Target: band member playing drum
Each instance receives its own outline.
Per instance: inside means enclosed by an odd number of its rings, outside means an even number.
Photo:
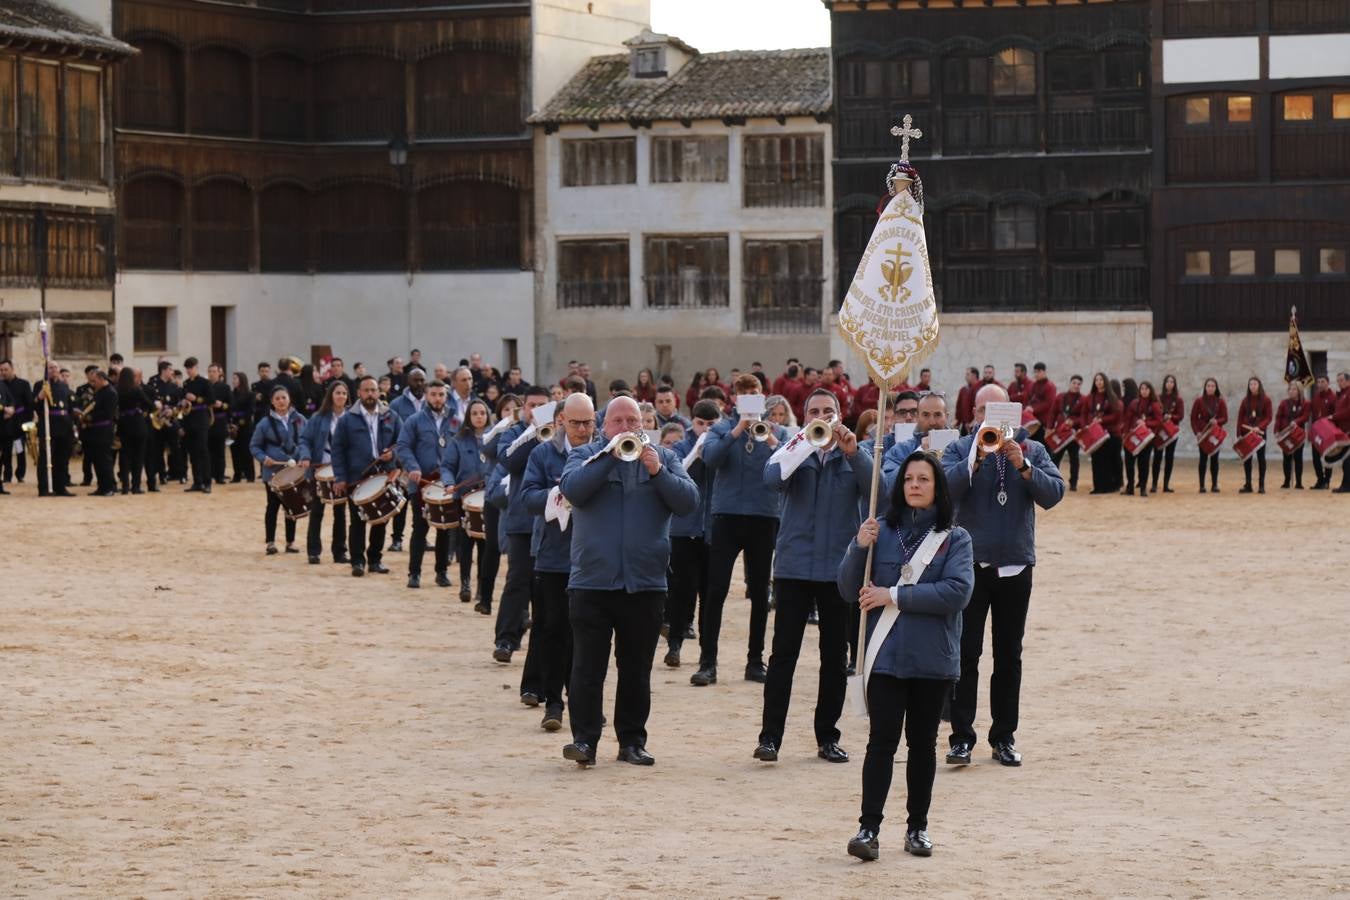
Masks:
[[[420,368],[411,368],[406,377],[406,387],[389,402],[389,409],[397,415],[402,426],[414,415],[422,410],[426,403],[426,390],[427,380],[425,371]],[[394,516],[391,522],[389,552],[403,552],[403,536],[405,532],[408,506],[418,506],[410,494],[410,502]]]
[[[442,484],[452,491],[456,485],[470,485],[485,482],[490,468],[484,454],[483,437],[489,425],[488,405],[482,400],[475,397],[468,405],[463,422],[441,452],[440,471]],[[480,612],[490,612],[497,568],[494,560],[490,569],[487,563],[484,547],[485,539],[472,537],[461,530],[458,539],[458,554],[460,581],[459,597],[461,602],[469,602],[473,599],[472,580],[472,563],[475,546],[478,552],[480,576],[478,604],[487,604]],[[489,511],[496,512],[496,507],[485,506],[485,520]],[[496,523],[495,515],[492,519],[492,528]]]
[[[1328,375],[1317,376],[1309,403],[1309,431],[1313,424],[1322,419],[1332,417],[1336,408],[1337,398],[1336,391],[1331,387]],[[1313,445],[1311,452],[1316,483],[1312,490],[1324,490],[1329,488],[1334,466],[1323,463],[1323,458],[1317,447]]]
[[[1114,387],[1101,371],[1094,375],[1092,388],[1084,403],[1084,411],[1080,417],[1083,425],[1098,422],[1109,434],[1109,439],[1090,456],[1093,475],[1093,494],[1115,493],[1121,490],[1123,483],[1123,463],[1121,437],[1123,412],[1123,405]]]
[[[1161,392],[1159,398],[1164,426],[1169,423],[1174,427],[1179,428],[1187,415],[1184,401],[1179,394],[1175,377],[1168,373],[1164,378]],[[1153,450],[1152,473],[1151,483],[1153,492],[1157,493],[1160,470],[1163,476],[1163,493],[1173,493],[1170,484],[1177,441],[1173,439],[1162,446],[1155,442]]]
[[[329,383],[317,412],[305,425],[300,444],[300,462],[309,468],[309,477],[314,478],[316,468],[332,464],[332,439],[339,422],[348,409],[349,401],[348,387],[344,381],[335,378]],[[311,503],[307,526],[307,550],[309,564],[316,565],[320,563],[322,552],[322,526],[326,504],[317,495]],[[334,563],[345,564],[351,562],[346,552],[347,534],[346,503],[337,503],[332,506],[333,515],[331,530],[330,547]]]
[[[263,485],[268,486],[277,470],[293,463],[299,458],[301,435],[306,420],[290,406],[290,395],[284,386],[277,385],[271,391],[271,413],[256,425],[250,445],[252,456],[260,465]],[[269,488],[266,492],[265,531],[266,555],[274,555],[278,552],[275,542],[277,518],[281,505],[280,497]],[[296,521],[288,515],[285,520],[286,553],[299,553],[295,545]]]
[[[1042,426],[1035,436],[1043,445],[1050,432],[1055,413],[1055,401],[1057,397],[1057,386],[1049,379],[1047,367],[1044,362],[1036,362],[1033,367],[1033,378],[1023,400],[1024,405],[1030,409]]]
[[[968,433],[973,428],[972,421],[974,414],[974,401],[975,395],[981,385],[980,373],[978,369],[971,367],[966,370],[965,381],[958,394],[955,410],[956,416],[954,425],[964,433]]]
[[[651,705],[650,674],[661,625],[669,559],[669,526],[672,515],[686,515],[698,507],[698,490],[672,451],[641,441],[641,418],[636,401],[622,396],[609,402],[604,424],[604,444],[594,443],[571,450],[560,481],[561,495],[571,504],[570,619],[573,631],[573,664],[569,686],[569,713],[573,742],[564,747],[563,756],[583,766],[593,765],[602,731],[603,689],[613,642],[618,681],[613,722],[620,746],[619,759],[635,765],[651,766],[656,760],[646,751],[646,724]]]
[[[592,443],[595,427],[595,408],[585,393],[575,394],[556,409],[555,424],[557,431],[551,440],[538,445],[531,453],[521,485],[522,499],[535,521],[531,547],[534,558],[534,610],[529,649],[540,672],[541,701],[546,709],[540,726],[547,731],[557,731],[562,727],[563,691],[572,666],[572,637],[567,586],[571,565],[571,543],[574,531],[568,509],[563,516],[557,514],[565,506],[558,485],[568,457],[573,450]]]
[[[413,528],[409,558],[408,588],[420,588],[421,566],[430,527],[421,497],[422,485],[438,480],[441,455],[453,438],[450,415],[446,403],[448,386],[438,379],[425,385],[425,402],[419,411],[409,416],[402,424],[396,447],[399,464],[407,473],[409,503],[413,508]],[[451,587],[448,571],[453,531],[449,529],[436,528],[434,548],[434,566],[437,587]],[[414,370],[409,379],[417,376],[421,370]]]
[[[1204,383],[1202,394],[1193,401],[1190,414],[1190,422],[1194,434],[1199,438],[1211,427],[1222,427],[1228,420],[1228,413],[1226,403],[1222,396],[1216,378],[1207,378]],[[1200,484],[1199,493],[1205,493],[1205,480],[1206,468],[1209,472],[1212,492],[1218,493],[1218,452],[1207,455],[1201,450],[1198,467]]]
[[[372,376],[365,376],[358,381],[358,403],[339,419],[331,441],[336,496],[348,498],[348,542],[354,578],[364,576],[367,566],[372,573],[386,574],[390,571],[381,564],[386,529],[384,521],[371,526],[368,547],[366,525],[350,495],[365,478],[378,476],[393,482],[399,474],[395,461],[395,444],[401,429],[397,415],[380,407],[378,381]]]
[[[1054,417],[1050,426],[1051,431],[1058,430],[1066,421],[1075,432],[1081,425],[1081,416],[1084,400],[1081,390],[1083,378],[1075,373],[1070,379],[1068,391],[1057,395],[1054,405]],[[1080,469],[1079,446],[1076,440],[1069,439],[1051,458],[1057,469],[1067,452],[1070,464],[1069,490],[1076,492]]]
[[[1155,395],[1151,381],[1142,381],[1138,387],[1138,396],[1130,403],[1125,415],[1125,427],[1127,431],[1141,426],[1149,431],[1149,436],[1142,450],[1127,460],[1127,482],[1124,494],[1133,495],[1135,478],[1137,473],[1140,497],[1147,497],[1147,491],[1150,461],[1153,450],[1154,436],[1161,427],[1162,421],[1162,407]]]
[[[1306,429],[1311,410],[1309,404],[1305,401],[1302,387],[1297,383],[1289,383],[1287,393],[1287,398],[1280,403],[1277,411],[1275,425],[1277,434],[1295,425]],[[1289,489],[1291,485],[1291,475],[1294,479],[1296,489],[1302,489],[1303,459],[1304,444],[1300,443],[1293,453],[1283,452],[1283,477],[1282,489]]]
[[[1250,433],[1259,433],[1263,441],[1273,417],[1271,401],[1265,393],[1260,378],[1253,377],[1249,379],[1247,390],[1240,405],[1238,421],[1239,430],[1238,439]],[[1264,485],[1267,467],[1265,446],[1263,445],[1255,452],[1259,473],[1259,493],[1265,494]],[[1244,462],[1245,484],[1239,493],[1252,493],[1252,468],[1250,455]]]
[[[774,561],[775,612],[773,644],[764,691],[762,725],[754,758],[776,763],[783,741],[793,679],[807,623],[813,609],[818,611],[820,667],[814,726],[818,757],[834,763],[848,762],[837,725],[845,699],[847,654],[846,607],[835,583],[843,554],[858,526],[860,501],[871,493],[872,458],[843,423],[836,394],[821,388],[810,393],[805,403],[806,423],[817,423],[815,430],[794,439],[817,447],[793,469],[785,469],[789,459],[771,457],[763,471],[763,484],[783,497]]]
[[[970,601],[974,584],[972,536],[954,523],[953,503],[945,474],[932,455],[919,451],[906,458],[891,490],[886,517],[866,519],[839,565],[837,586],[841,596],[857,597],[868,620],[867,658],[863,667],[870,725],[869,741],[863,766],[860,831],[848,844],[849,854],[868,861],[879,858],[878,837],[903,725],[908,749],[906,764],[907,814],[905,852],[928,857],[933,847],[926,830],[936,768],[935,745],[943,702],[961,673],[960,647],[963,611]],[[866,572],[867,548],[875,545],[872,572]]]
[[[707,600],[708,548],[708,532],[711,526],[711,474],[702,459],[703,436],[723,418],[720,405],[714,400],[700,400],[693,407],[691,427],[673,450],[682,461],[689,460],[687,473],[699,489],[699,504],[693,512],[672,518],[670,582],[667,613],[668,631],[665,664],[672,668],[680,666],[682,645],[689,635],[698,607]]]
[[[1040,444],[1027,440],[1024,429],[1003,441],[983,429],[948,446],[943,457],[943,468],[959,511],[957,522],[970,532],[976,566],[974,592],[964,612],[961,645],[961,676],[951,708],[952,731],[947,763],[969,765],[976,738],[974,727],[978,686],[978,666],[983,646],[986,617],[992,615],[993,672],[990,681],[991,727],[988,736],[995,760],[1005,766],[1021,765],[1021,754],[1013,748],[1018,725],[1022,645],[1035,565],[1035,508],[1051,509],[1063,498],[1064,479]],[[984,422],[985,403],[1006,399],[1003,389],[988,385],[977,394],[976,419]]]
[[[534,409],[550,401],[548,388],[535,384],[527,390],[519,421],[502,435],[497,444],[497,462],[504,468],[509,479],[507,507],[503,515],[504,529],[507,536],[507,576],[498,610],[493,660],[504,663],[510,662],[514,651],[520,648],[529,612],[533,566],[530,548],[534,517],[526,510],[517,487],[522,479],[530,455],[538,443],[532,415]],[[528,706],[530,697],[538,697],[536,670],[532,667],[527,673],[532,677],[524,682],[522,696]]]

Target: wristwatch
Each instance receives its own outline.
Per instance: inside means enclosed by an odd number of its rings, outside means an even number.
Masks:
[[[1020,473],[1025,473],[1030,467],[1029,463],[1024,460],[1023,464],[1016,470]]]

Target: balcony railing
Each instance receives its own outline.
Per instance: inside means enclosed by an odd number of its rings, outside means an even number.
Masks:
[[[121,93],[120,125],[127,128],[175,132],[181,132],[183,128],[178,97],[152,88],[136,88],[124,86]]]
[[[750,207],[819,207],[824,205],[824,169],[811,168],[803,171],[779,164],[757,164],[744,166],[744,206]]]
[[[403,271],[407,269],[406,232],[401,228],[357,227],[341,227],[341,223],[325,223],[319,233],[318,269],[327,272],[360,271]]]
[[[197,223],[192,228],[193,248],[193,269],[200,271],[248,271],[253,237],[252,230],[233,223]]]
[[[423,224],[421,231],[421,269],[430,270],[519,269],[521,260],[520,227],[515,223],[475,226],[442,226],[434,224]]]
[[[424,138],[485,136],[490,135],[518,135],[524,130],[519,99],[514,97],[475,96],[440,99],[423,99],[420,105],[417,126],[417,137]]]
[[[628,308],[631,304],[631,288],[627,275],[607,278],[563,278],[559,280],[557,299],[559,309],[604,307],[615,308]]]
[[[1039,273],[1036,264],[1029,264],[992,266],[948,265],[943,280],[942,306],[944,310],[953,311],[997,310],[1034,310],[1040,307]]]
[[[744,331],[753,333],[796,334],[820,333],[822,329],[821,306],[823,279],[802,277],[796,278],[748,277],[743,279]]]
[[[644,278],[647,308],[660,309],[695,309],[729,307],[729,279],[724,275],[715,275],[694,269],[674,275],[652,275]]]
[[[1149,306],[1149,281],[1147,268],[1142,265],[1067,265],[1052,263],[1049,270],[1049,308],[1053,310],[1073,311],[1078,310],[1143,308]]]
[[[1265,0],[1166,0],[1164,11],[1164,29],[1167,36],[1230,34],[1250,32],[1256,30],[1258,14],[1258,3]]]
[[[309,231],[302,226],[290,225],[263,224],[261,228],[260,259],[260,270],[266,272],[307,272],[310,266]]]
[[[124,220],[121,225],[123,244],[121,264],[130,269],[162,269],[179,270],[183,268],[182,249],[182,228],[175,222],[165,222]]]
[[[1307,179],[1350,179],[1350,129],[1341,128],[1336,130],[1304,130],[1284,132],[1277,131],[1273,137],[1273,177],[1278,180]]]
[[[1146,108],[1140,107],[1129,107],[1050,111],[1049,116],[1049,150],[1054,151],[1083,149],[1088,150],[1145,147],[1149,140],[1149,124]]]
[[[1350,4],[1342,0],[1271,0],[1271,31],[1350,31]]]
[[[265,97],[260,98],[260,128],[262,137],[267,138],[287,140],[304,140],[306,136],[306,104],[304,100],[291,98]]]
[[[404,133],[404,108],[401,96],[396,98],[327,100],[318,102],[316,120],[319,140],[346,140],[375,139],[387,141],[391,135]]]
[[[1216,182],[1253,180],[1256,176],[1256,134],[1251,131],[1240,131],[1230,134],[1207,134],[1190,137],[1170,135],[1167,140],[1167,173],[1169,182]]]
[[[1037,151],[1041,148],[1037,124],[1037,113],[1035,109],[1011,109],[982,108],[965,110],[949,110],[944,115],[943,153],[947,155],[956,155],[982,153],[1009,153]]]

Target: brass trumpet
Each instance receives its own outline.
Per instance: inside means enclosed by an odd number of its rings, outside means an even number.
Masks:
[[[39,445],[37,425],[33,420],[22,424],[21,428],[24,437],[26,450],[31,463],[35,466],[39,453]]]
[[[543,442],[547,442],[552,440],[556,433],[555,427],[551,424],[544,424],[536,427],[536,436],[538,441]]]
[[[648,444],[649,440],[645,433],[630,432],[621,435],[614,448],[613,452],[619,460],[626,462],[637,461]]]
[[[995,450],[1008,440],[1012,440],[1015,435],[1014,429],[1009,425],[998,426],[986,423],[980,427],[977,433],[977,442],[979,446],[987,451]]]
[[[810,445],[818,449],[824,449],[830,446],[834,440],[833,428],[830,421],[823,419],[816,419],[807,424],[803,430],[805,438]]]
[[[762,442],[766,441],[772,432],[772,425],[768,422],[761,420],[753,422],[749,429],[753,438],[757,442]]]

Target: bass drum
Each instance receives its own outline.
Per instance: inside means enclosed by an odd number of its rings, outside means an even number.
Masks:
[[[268,486],[277,496],[288,519],[294,520],[302,518],[309,514],[311,504],[315,498],[314,488],[306,476],[306,470],[299,466],[287,466],[274,474]]]
[[[383,474],[377,474],[368,477],[357,484],[351,495],[352,503],[363,522],[370,525],[382,524],[392,518],[406,505],[407,499],[404,490],[397,482],[391,481]]]

